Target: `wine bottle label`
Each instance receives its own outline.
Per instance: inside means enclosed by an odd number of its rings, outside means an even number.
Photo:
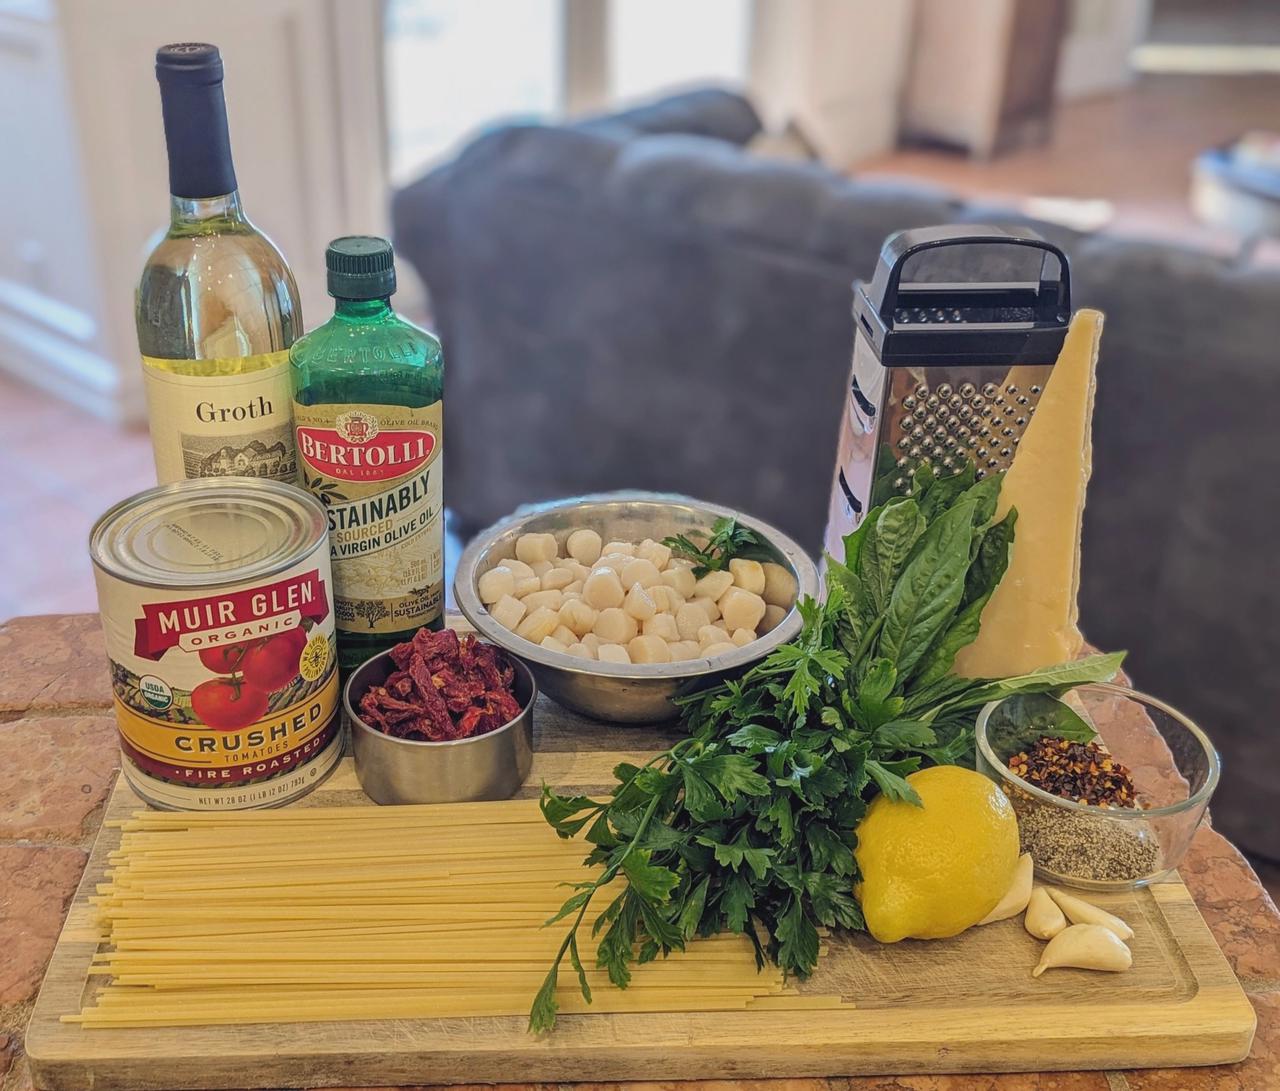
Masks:
[[[226,476],[266,477],[293,483],[298,477],[290,414],[292,400],[288,350],[239,358],[195,360],[172,360],[142,356],[145,387],[158,482],[164,484],[190,478]]]
[[[305,404],[293,403],[296,442],[305,486],[322,500],[327,510],[335,587],[335,617],[339,632],[368,634],[397,632],[429,624],[443,612],[443,532],[442,401],[420,409],[380,404]]]

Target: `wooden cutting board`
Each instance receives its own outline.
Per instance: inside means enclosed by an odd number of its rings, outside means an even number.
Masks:
[[[1136,893],[1094,899],[1134,926],[1133,969],[1121,976],[1059,969],[1033,981],[1030,972],[1042,948],[1014,919],[970,931],[950,941],[880,946],[864,936],[833,938],[818,971],[801,991],[841,996],[848,1006],[836,1010],[563,1016],[553,1035],[530,1038],[522,1018],[473,1018],[93,1031],[58,1019],[79,1010],[94,988],[86,974],[96,946],[89,896],[103,878],[107,853],[118,846],[120,831],[104,825],[68,915],[29,1025],[26,1047],[36,1087],[55,1091],[305,1087],[488,1082],[829,1076],[898,1073],[1160,1067],[1234,1062],[1247,1056],[1254,1032],[1255,1014],[1184,886],[1176,878]],[[536,795],[541,782],[588,792],[604,788],[617,761],[641,760],[666,745],[670,736],[658,730],[600,724],[575,715],[542,698],[537,713],[538,753],[524,795]],[[296,806],[370,804],[360,790],[349,758],[328,781]],[[143,806],[121,779],[109,799],[106,818],[116,820]]]

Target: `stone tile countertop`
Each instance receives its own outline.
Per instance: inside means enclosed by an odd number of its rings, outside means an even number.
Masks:
[[[119,766],[102,637],[95,614],[19,618],[0,625],[0,875],[5,876],[0,887],[0,1091],[24,1091],[32,1086],[22,1051],[23,1031],[48,960],[101,819],[101,812]],[[869,1077],[848,1079],[759,1081],[753,1091],[1135,1091],[1259,1091],[1280,1087],[1280,914],[1239,851],[1210,827],[1201,828],[1180,872],[1257,1011],[1258,1029],[1251,1057],[1239,1065],[1197,1069],[995,1075]],[[729,1091],[746,1083],[688,1084],[690,1091]],[[677,1090],[673,1083],[632,1083],[627,1091]]]

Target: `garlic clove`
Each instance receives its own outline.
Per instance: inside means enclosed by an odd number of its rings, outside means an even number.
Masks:
[[[1072,924],[1093,924],[1100,925],[1110,930],[1121,940],[1130,940],[1134,934],[1131,927],[1121,919],[1092,904],[1056,888],[1048,887],[1049,894]]]
[[[1062,911],[1044,886],[1035,884],[1031,893],[1024,918],[1024,926],[1031,935],[1042,940],[1050,940],[1064,930],[1067,926],[1067,921]]]
[[[1034,864],[1030,854],[1022,854],[1018,860],[1013,879],[1009,888],[997,904],[983,919],[978,922],[979,926],[1010,918],[1023,911],[1027,906],[1033,887]]]
[[[1039,963],[1032,972],[1032,976],[1038,978],[1047,968],[1066,967],[1118,972],[1129,969],[1132,964],[1132,955],[1129,949],[1110,929],[1098,924],[1074,924],[1063,930],[1046,945]]]

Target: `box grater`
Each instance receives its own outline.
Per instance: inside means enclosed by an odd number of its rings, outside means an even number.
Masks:
[[[872,507],[909,488],[914,471],[927,464],[944,477],[972,462],[979,477],[1008,470],[1063,344],[1071,315],[1068,261],[1062,251],[1029,229],[947,224],[898,232],[885,240],[872,281],[854,283],[855,336],[850,380],[841,424],[824,548],[835,557],[843,557],[842,540]],[[967,273],[992,266],[1025,268],[1038,263],[1037,278],[1017,280],[954,279],[955,270]],[[904,280],[904,268],[911,262],[913,280]]]

